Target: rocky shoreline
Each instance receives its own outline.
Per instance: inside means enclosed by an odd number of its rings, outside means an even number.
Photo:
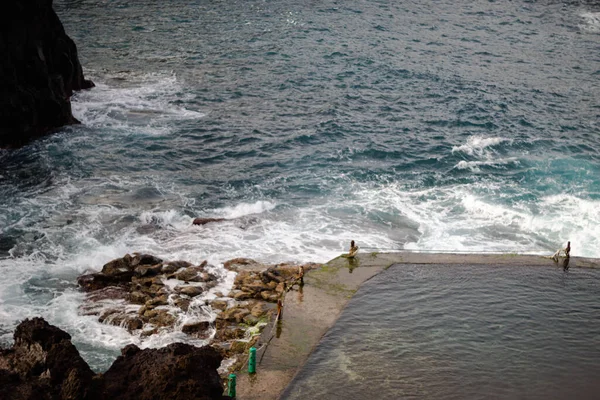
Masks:
[[[299,284],[302,273],[319,266],[319,264],[292,265],[288,264],[266,265],[247,258],[232,259],[224,263],[224,269],[235,276],[231,290],[220,290],[226,277],[217,273],[217,268],[204,261],[199,266],[183,261],[166,261],[151,255],[134,253],[111,261],[103,266],[101,272],[85,274],[78,278],[78,283],[87,296],[80,308],[81,314],[97,316],[99,322],[123,327],[133,334],[143,338],[167,332],[179,331],[190,338],[203,340],[219,350],[225,359],[221,372],[224,376],[242,366],[249,348],[255,344],[262,330],[277,312],[277,303],[289,289]]]
[[[205,261],[198,265],[183,261],[166,261],[152,255],[133,253],[106,263],[100,272],[87,273],[78,277],[78,284],[87,295],[80,308],[81,315],[94,316],[102,323],[119,326],[143,338],[171,331],[179,331],[190,339],[200,339],[205,346],[199,347],[183,343],[174,343],[159,349],[140,349],[134,344],[122,348],[122,354],[104,374],[94,374],[70,341],[70,335],[40,318],[23,321],[14,333],[15,343],[12,349],[0,350],[0,390],[12,392],[10,399],[48,399],[151,398],[158,391],[163,398],[200,398],[221,399],[227,375],[243,368],[246,363],[249,348],[256,344],[264,327],[275,318],[287,291],[303,282],[304,272],[316,268],[319,264],[292,265],[288,264],[266,265],[247,258],[237,258],[224,263],[226,273],[217,274],[218,269]],[[197,385],[206,385],[204,373],[183,379],[178,368],[189,359],[198,359],[210,369],[210,389],[198,392]],[[127,394],[133,387],[146,386],[143,382],[162,370],[162,379],[171,383],[161,388],[154,387],[146,393]],[[232,275],[236,276],[229,290],[218,290],[228,286],[224,282]],[[185,390],[194,387],[194,397]],[[198,393],[206,393],[208,397],[198,397]]]

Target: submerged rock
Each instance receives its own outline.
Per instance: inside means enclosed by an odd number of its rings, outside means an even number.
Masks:
[[[72,115],[70,99],[74,91],[93,87],[94,83],[84,78],[75,43],[67,36],[59,19],[52,7],[52,0],[3,0],[0,4],[0,79],[0,147],[21,145],[36,137],[41,136],[56,128],[79,122]]]

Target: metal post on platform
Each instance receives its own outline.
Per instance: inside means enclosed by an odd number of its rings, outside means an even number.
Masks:
[[[235,398],[236,396],[236,375],[232,373],[232,374],[229,375],[228,388],[228,396],[232,398]]]
[[[248,373],[252,374],[256,372],[256,348],[252,346],[249,350],[248,369]]]

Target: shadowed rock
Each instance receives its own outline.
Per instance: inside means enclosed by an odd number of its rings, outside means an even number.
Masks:
[[[187,344],[175,343],[160,349],[149,349],[141,350],[135,345],[126,346],[106,373],[95,375],[71,342],[69,334],[39,318],[22,321],[14,333],[15,345],[10,349],[0,350],[0,398],[10,400],[92,400],[109,399],[113,400],[176,399],[229,399],[223,393],[222,381],[217,372],[223,356],[209,345],[199,348]]]
[[[5,370],[4,377],[13,376],[5,384],[16,383],[22,388],[28,387],[22,394],[27,396],[36,392],[38,388],[45,388],[51,399],[73,399],[94,398],[91,395],[93,372],[82,358],[70,340],[70,335],[56,327],[50,325],[40,317],[22,322],[17,328],[14,334],[15,343],[12,349],[0,351],[0,370]],[[5,391],[0,388],[0,393]]]
[[[169,399],[178,400],[196,399],[203,400],[228,398],[222,396],[223,392],[222,380],[216,371],[222,360],[221,355],[214,349],[208,346],[200,348],[181,343],[175,343],[160,349],[147,349],[141,350],[134,345],[129,345],[121,351],[123,355],[117,358],[113,364],[104,375],[104,383],[103,398],[112,399],[132,400]]]
[[[208,223],[225,221],[227,219],[223,218],[195,218],[193,221],[193,225],[203,225]]]
[[[75,44],[66,34],[62,25],[52,6],[52,0],[3,0],[0,4],[0,81],[0,147],[21,145],[36,137],[41,136],[60,126],[79,123],[72,115],[70,99],[74,90],[86,89],[95,86],[91,81],[84,79]]]

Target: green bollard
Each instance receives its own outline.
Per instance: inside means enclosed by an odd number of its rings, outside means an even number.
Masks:
[[[252,374],[256,372],[256,348],[252,346],[249,350],[248,370],[249,373]]]
[[[235,398],[236,396],[236,375],[232,373],[232,374],[229,375],[228,388],[228,396],[232,398]]]

